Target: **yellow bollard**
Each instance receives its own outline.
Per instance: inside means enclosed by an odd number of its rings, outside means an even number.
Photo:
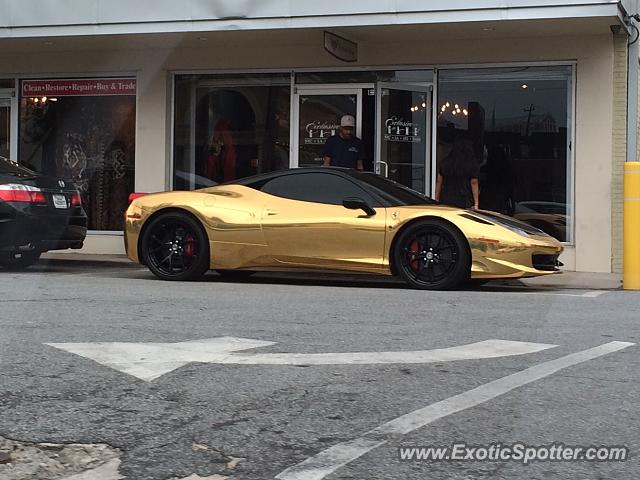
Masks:
[[[640,290],[640,162],[628,162],[625,164],[624,183],[624,253],[623,288],[629,290]]]

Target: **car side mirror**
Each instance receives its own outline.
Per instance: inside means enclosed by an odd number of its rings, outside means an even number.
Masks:
[[[368,216],[372,216],[376,215],[376,211],[364,200],[360,198],[356,197],[348,197],[343,200],[343,206],[348,209],[353,210],[363,210]]]

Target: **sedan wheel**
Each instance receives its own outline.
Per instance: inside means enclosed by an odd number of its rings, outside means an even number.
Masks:
[[[0,258],[0,266],[8,270],[21,270],[37,263],[41,255],[41,251],[34,250],[32,251],[28,251],[17,253],[12,252],[10,253],[4,253]]]
[[[431,290],[442,290],[456,288],[469,278],[470,268],[470,255],[466,239],[455,229],[445,222],[434,220],[423,220],[412,225],[400,235],[395,247],[394,258],[397,269],[404,280],[411,286],[415,288]]]
[[[149,269],[158,277],[164,280],[195,280],[202,277],[209,268],[209,243],[207,237],[200,224],[194,219],[186,214],[174,213],[168,213],[155,218],[145,230],[142,240],[142,255]]]

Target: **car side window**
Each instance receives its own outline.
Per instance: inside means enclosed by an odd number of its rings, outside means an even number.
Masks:
[[[358,197],[374,205],[374,200],[366,191],[353,182],[331,173],[306,173],[300,174],[286,175],[272,179],[264,184],[261,189],[262,192],[279,197],[302,201],[338,205],[342,205],[343,200],[348,197]]]

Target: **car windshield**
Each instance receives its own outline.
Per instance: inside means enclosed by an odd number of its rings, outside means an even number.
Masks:
[[[362,172],[350,171],[349,174],[365,184],[379,196],[381,197],[393,206],[419,205],[430,204],[438,204],[435,200],[419,192],[409,188],[401,184],[370,172]]]
[[[31,177],[37,174],[33,171],[21,166],[14,162],[4,157],[0,157],[0,174],[6,175],[10,175],[24,177],[26,176]]]

